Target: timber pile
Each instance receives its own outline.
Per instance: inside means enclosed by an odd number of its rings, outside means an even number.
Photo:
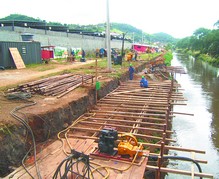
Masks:
[[[19,87],[11,89],[10,89],[7,91],[12,92],[24,92],[34,94],[38,94],[48,96],[54,96],[61,97],[71,91],[78,87],[84,83],[89,81],[93,83],[93,76],[91,75],[82,75],[66,74],[62,74],[64,75],[55,76],[39,80],[23,84],[17,86]]]

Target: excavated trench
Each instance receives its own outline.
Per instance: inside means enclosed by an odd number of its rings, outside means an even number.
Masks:
[[[62,98],[58,100],[53,98],[47,98],[47,106],[44,105],[45,100],[38,100],[36,105],[31,106],[23,109],[19,112],[21,116],[25,116],[25,118],[28,118],[28,122],[35,136],[35,140],[39,146],[43,144],[48,143],[47,144],[55,138],[57,133],[65,128],[69,125],[80,116],[93,107],[96,102],[96,93],[94,87],[88,86],[87,88],[85,85],[85,90],[75,96],[74,91],[66,96],[67,100],[62,100]],[[1,128],[0,133],[0,140],[1,144],[0,153],[0,177],[3,177],[10,173],[19,166],[20,166],[23,158],[26,154],[30,147],[32,143],[31,138],[26,127],[20,123],[15,124],[8,124]],[[112,79],[105,81],[98,92],[98,99],[102,98],[115,89],[119,86],[120,82],[128,80],[128,72],[124,73],[120,79]],[[136,66],[135,72],[141,72],[145,67],[146,63],[143,63],[137,67]],[[54,105],[53,110],[46,110],[48,105]],[[41,149],[41,147],[36,147]]]

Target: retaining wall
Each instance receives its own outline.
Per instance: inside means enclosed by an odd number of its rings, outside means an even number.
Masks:
[[[106,48],[106,39],[102,37],[89,36],[78,34],[72,34],[65,32],[45,31],[45,30],[26,28],[18,27],[14,27],[14,31],[13,32],[11,27],[0,27],[0,40],[3,41],[9,41],[18,42],[22,41],[21,36],[21,34],[26,33],[30,33],[35,36],[33,36],[34,41],[37,41],[41,43],[41,46],[46,46],[51,45],[70,48],[72,47],[77,48],[82,48],[85,50],[90,50],[88,51],[94,50],[97,48]],[[122,47],[122,40],[117,40],[113,39],[112,41],[111,39],[111,48],[117,48],[121,49]],[[125,41],[124,44],[124,48],[131,48],[132,43]]]

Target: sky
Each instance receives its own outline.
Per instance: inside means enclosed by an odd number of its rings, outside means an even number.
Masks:
[[[169,34],[176,38],[183,38],[192,35],[194,31],[201,27],[209,29],[213,29],[213,25],[219,20],[219,0],[108,0],[109,4],[109,16],[110,22],[125,23],[133,26],[143,31],[143,32],[151,34],[161,32]],[[61,1],[57,0],[1,0],[0,7],[0,19],[14,13],[25,15],[36,18],[48,21],[61,23],[85,25],[92,24],[105,23],[107,15],[106,11],[107,7],[107,0],[65,0]]]

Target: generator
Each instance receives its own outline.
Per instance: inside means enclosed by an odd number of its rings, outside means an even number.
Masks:
[[[98,144],[98,148],[100,153],[104,153],[106,154],[113,155],[114,153],[115,142],[118,138],[118,134],[116,130],[113,128],[108,127],[103,129],[100,132],[99,140]]]
[[[118,145],[118,154],[121,155],[129,155],[132,159],[137,153],[137,156],[142,156],[143,154],[143,147],[142,142],[139,146],[138,143],[137,139],[133,134],[129,133],[125,133],[120,135],[120,143]]]

